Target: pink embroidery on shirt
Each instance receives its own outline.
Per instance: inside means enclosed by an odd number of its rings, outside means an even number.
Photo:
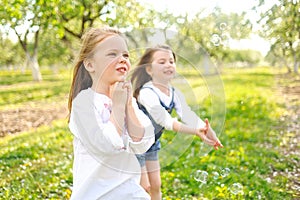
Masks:
[[[107,103],[104,103],[104,107],[110,111],[111,113],[111,105]]]

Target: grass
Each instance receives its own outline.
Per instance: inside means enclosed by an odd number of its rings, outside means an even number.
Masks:
[[[55,102],[63,100],[66,96],[69,90],[70,84],[70,71],[66,70],[54,73],[49,70],[43,71],[43,82],[36,82],[32,81],[32,77],[29,71],[22,73],[19,71],[0,71],[0,89],[1,93],[0,98],[0,109],[11,108],[15,108],[20,106],[24,106],[24,104],[33,103],[41,103],[45,104],[48,102]]]
[[[65,125],[62,121],[58,121],[50,127],[41,127],[36,131],[27,132],[14,136],[8,136],[1,140],[0,144],[1,148],[0,175],[1,178],[0,183],[0,199],[68,199],[71,193],[70,186],[72,182],[71,170],[72,166],[72,140],[71,135]]]
[[[208,148],[198,139],[167,132],[163,136],[162,141],[161,162],[162,190],[164,199],[295,199],[295,192],[287,188],[288,178],[279,173],[286,170],[292,170],[293,164],[277,148],[281,141],[278,137],[280,131],[284,131],[279,119],[286,110],[275,93],[276,84],[274,78],[275,72],[270,68],[253,68],[251,69],[224,69],[224,73],[219,78],[223,83],[219,88],[220,92],[209,91],[208,83],[215,83],[208,80],[216,77],[209,77],[197,78],[198,74],[189,74],[188,78],[192,83],[195,101],[189,95],[187,99],[202,119],[206,117],[210,119],[213,127],[217,127],[219,137],[224,145],[223,149],[215,151]],[[5,137],[0,140],[0,199],[69,199],[72,185],[72,137],[69,131],[65,120],[57,120],[50,126],[45,126],[19,134]],[[10,108],[23,106],[30,102],[44,103],[52,101],[64,101],[69,88],[70,79],[68,71],[62,71],[59,77],[48,72],[45,80],[40,83],[34,83],[24,76],[17,73],[12,76],[5,72],[1,72],[1,84],[6,86],[0,88],[0,110],[9,104]],[[206,171],[208,175],[207,182],[202,184],[194,179],[197,170]],[[235,195],[232,191],[233,185],[239,182],[242,186],[241,192]],[[226,107],[225,113],[221,105],[215,106],[216,102],[223,102]],[[221,175],[226,167],[231,171],[227,176]],[[21,84],[26,85],[26,91],[18,88]],[[217,171],[220,176],[213,176]]]
[[[226,119],[224,132],[219,136],[225,147],[219,151],[210,151],[206,156],[201,156],[201,142],[198,140],[194,140],[191,146],[180,158],[177,162],[169,166],[162,172],[163,188],[163,193],[168,197],[165,199],[179,199],[183,198],[190,199],[292,199],[292,192],[284,189],[287,181],[287,177],[279,176],[273,177],[272,173],[275,171],[292,170],[292,163],[279,162],[280,158],[285,157],[276,148],[280,140],[269,133],[280,133],[274,127],[278,126],[278,121],[283,109],[274,95],[274,74],[270,69],[228,70],[222,76],[226,97]],[[201,184],[193,179],[193,173],[197,170],[203,170],[209,173],[207,184]],[[230,188],[235,183],[241,183],[243,187],[243,192],[237,195],[231,193]],[[215,172],[219,172],[225,168],[230,168],[230,175],[226,177],[219,176],[216,180],[211,176]],[[204,101],[203,108],[208,108],[212,105]],[[169,185],[176,182],[176,186],[170,187]]]

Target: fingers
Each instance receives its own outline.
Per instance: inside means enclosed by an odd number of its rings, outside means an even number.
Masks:
[[[206,127],[208,127],[209,129],[210,125],[208,119],[206,117],[205,121]]]
[[[207,135],[200,133],[199,136],[202,140],[203,142],[211,146],[214,146],[216,142],[212,140],[205,136]]]
[[[223,148],[223,145],[219,142],[221,141],[217,141],[214,145],[215,150],[218,150],[219,146],[221,148]]]
[[[208,128],[206,127],[198,129],[201,131],[199,132],[204,132],[202,133],[207,134],[208,130]]]
[[[219,141],[215,144],[221,148],[225,147],[221,144],[221,142],[220,141]]]
[[[200,132],[201,131],[205,134],[207,134],[210,127],[210,125],[208,120],[206,117],[205,122],[205,127],[204,128],[200,128]]]
[[[132,87],[131,83],[129,82],[131,81],[120,81],[122,82],[117,82],[113,85],[113,89],[114,91],[117,90],[121,90],[121,91],[125,89],[128,91],[131,91]]]
[[[205,143],[209,145],[214,147],[215,150],[218,150],[219,148],[223,148],[223,146],[219,140],[216,136],[212,129],[208,129],[210,130],[207,132],[205,132],[205,130],[207,131],[208,127],[204,127],[204,128],[199,129],[200,133],[199,135],[200,137],[203,141]],[[206,125],[207,123],[209,121],[206,121]]]
[[[206,137],[202,140],[205,142],[205,143],[211,146],[214,146],[215,142],[213,140],[209,139]]]
[[[121,104],[130,105],[132,102],[132,86],[130,81],[123,81],[121,82],[117,82],[113,85],[111,93],[112,95],[110,96],[114,97],[115,102],[119,103],[117,104]]]
[[[127,104],[129,104],[129,106],[132,102],[132,86],[130,81],[125,81],[123,84],[123,89],[124,87],[127,91]]]
[[[129,81],[120,82],[123,84],[122,87],[124,90],[126,87],[127,91],[131,91],[132,87],[131,82]]]

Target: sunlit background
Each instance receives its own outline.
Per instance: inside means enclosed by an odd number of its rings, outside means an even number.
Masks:
[[[86,0],[45,1],[39,0],[0,0],[0,44],[1,48],[0,65],[0,199],[69,199],[72,191],[72,169],[73,155],[72,136],[68,128],[67,119],[68,113],[67,104],[72,74],[73,65],[77,57],[81,37],[88,28],[108,25],[119,28],[127,37],[133,69],[146,47],[159,43],[168,43],[178,55],[177,74],[172,83],[184,93],[191,108],[200,118],[209,118],[225,148],[217,151],[205,145],[199,138],[187,137],[167,130],[161,139],[162,149],[160,156],[163,199],[169,200],[174,199],[277,199],[294,200],[300,198],[299,170],[300,112],[300,79],[298,70],[300,62],[300,0],[213,0],[209,1],[139,0],[92,1]]]

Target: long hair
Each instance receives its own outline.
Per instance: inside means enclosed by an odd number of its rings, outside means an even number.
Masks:
[[[85,68],[83,62],[88,57],[92,56],[94,48],[105,39],[113,35],[119,35],[123,37],[124,37],[119,30],[109,27],[106,27],[102,28],[92,28],[88,29],[86,33],[82,36],[82,43],[80,52],[76,63],[73,70],[73,77],[71,87],[69,93],[68,107],[69,113],[68,120],[69,120],[72,104],[73,99],[77,96],[80,91],[88,88],[92,86],[92,79],[89,73]]]
[[[168,50],[172,52],[174,59],[175,63],[176,61],[176,56],[173,50],[167,45],[158,45],[156,46],[151,48],[147,48],[146,50],[139,61],[136,68],[134,69],[132,74],[131,76],[131,80],[133,87],[133,95],[135,98],[139,98],[138,97],[140,90],[145,83],[152,80],[152,77],[147,73],[146,69],[149,65],[150,67],[153,60],[153,56],[155,52],[163,50]]]

